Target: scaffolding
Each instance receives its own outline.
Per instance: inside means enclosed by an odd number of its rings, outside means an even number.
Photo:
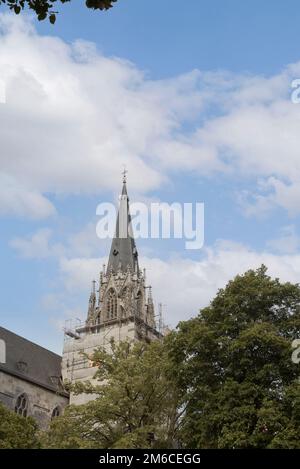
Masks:
[[[78,341],[88,335],[99,334],[100,330],[102,330],[101,339],[95,348],[99,347],[106,348],[109,343],[108,339],[111,332],[116,325],[116,321],[107,321],[100,323],[90,324],[77,318],[76,320],[70,319],[66,320],[64,330],[64,339],[65,343],[64,352],[67,372],[71,381],[74,379],[74,372],[86,368],[92,367],[91,362],[86,356],[80,355],[84,350],[84,346],[82,350],[78,349]],[[117,321],[119,324],[119,341],[120,337],[121,321]]]
[[[131,311],[133,313],[123,318],[119,317],[100,321],[98,319],[92,322],[79,319],[70,319],[66,320],[64,330],[64,336],[65,344],[64,351],[67,374],[72,382],[74,378],[74,372],[85,368],[92,367],[91,362],[86,356],[81,355],[87,345],[83,343],[82,351],[79,346],[81,340],[88,335],[99,335],[99,341],[95,347],[101,347],[106,349],[109,344],[112,330],[118,328],[117,336],[119,341],[121,341],[121,329],[124,324],[133,324],[135,335],[134,339],[143,340],[150,342],[153,338],[162,339],[167,332],[168,328],[164,322],[163,315],[163,303],[158,303],[158,314],[154,317],[155,325],[150,325],[139,315],[137,310]]]
[[[158,315],[154,316],[159,319],[157,321],[158,325],[158,329],[159,333],[162,337],[166,335],[170,329],[169,328],[169,327],[164,321],[163,307],[167,307],[161,303],[159,303],[158,306]]]

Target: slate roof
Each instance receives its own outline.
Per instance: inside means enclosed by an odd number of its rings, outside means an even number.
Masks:
[[[121,197],[120,204],[116,225],[115,235],[112,241],[107,270],[108,274],[111,270],[115,274],[119,269],[123,272],[127,272],[128,267],[134,272],[138,272],[138,255],[131,227],[131,218],[129,208],[129,199],[127,194],[126,179],[123,183],[122,193]],[[120,232],[124,230],[124,233]]]
[[[62,357],[24,338],[4,328],[0,327],[0,339],[4,340],[6,344],[6,364],[0,363],[0,370],[6,373],[20,378],[52,391],[56,392],[63,395],[68,396],[63,388],[61,378],[61,365]]]

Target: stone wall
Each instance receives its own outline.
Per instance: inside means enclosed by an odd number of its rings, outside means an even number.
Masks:
[[[32,416],[37,422],[41,429],[46,429],[51,419],[53,410],[58,407],[61,413],[68,403],[68,398],[34,384],[21,379],[12,375],[0,371],[0,401],[5,405],[12,410],[14,410],[18,396],[25,394],[28,400],[28,416]]]
[[[93,382],[93,377],[98,368],[96,368],[91,366],[91,362],[81,354],[83,352],[91,356],[96,348],[103,347],[108,350],[110,349],[110,340],[114,339],[116,343],[125,340],[135,340],[135,328],[134,323],[130,322],[121,327],[117,324],[101,328],[99,332],[84,334],[78,339],[72,339],[70,338],[65,340],[62,363],[62,373],[63,379],[73,383],[73,384],[79,381],[89,381]],[[73,395],[71,392],[70,399],[70,403],[80,405],[94,399],[96,397],[91,394],[87,394]]]
[[[96,327],[91,331],[88,326],[79,334],[77,338],[65,337],[64,347],[62,361],[62,374],[63,380],[73,383],[80,382],[89,381],[93,384],[99,384],[93,378],[98,368],[93,367],[91,361],[84,354],[91,356],[97,347],[104,348],[109,352],[111,348],[110,342],[112,338],[117,345],[122,341],[150,340],[157,340],[158,336],[146,328],[143,334],[141,334],[142,328],[137,325],[133,320],[125,319],[126,320],[103,323],[99,326],[99,331]],[[92,394],[84,394],[75,395],[70,393],[70,404],[74,404],[79,405],[84,404],[91,400],[95,399],[96,396]]]

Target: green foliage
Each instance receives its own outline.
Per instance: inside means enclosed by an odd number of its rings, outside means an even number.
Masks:
[[[155,447],[170,448],[178,439],[185,448],[300,448],[300,413],[299,366],[291,361],[293,339],[299,337],[300,325],[300,286],[287,283],[280,283],[278,279],[273,280],[265,273],[267,269],[263,266],[255,271],[251,270],[229,282],[225,289],[221,289],[208,307],[202,310],[198,317],[181,323],[163,342],[129,344],[125,342],[117,346],[113,342],[111,354],[99,349],[92,358],[98,368],[96,386],[89,383],[78,383],[72,390],[76,393],[92,393],[97,395],[96,399],[83,406],[70,406],[63,416],[54,420],[43,445],[54,448],[126,448]]]
[[[48,18],[51,24],[54,24],[56,20],[56,16],[57,12],[53,10],[58,3],[64,4],[72,0],[0,0],[0,6],[5,5],[16,14],[18,14],[26,8],[32,10],[37,16],[38,20],[43,20]],[[98,10],[106,10],[110,9],[117,0],[86,0],[86,6],[91,9]]]
[[[20,416],[9,410],[0,403],[0,449],[31,449],[40,447],[37,435],[37,423],[30,417],[27,418]]]
[[[95,377],[96,385],[89,383],[79,383],[72,388],[73,392],[78,394],[83,393],[96,394],[98,398],[80,406],[69,406],[62,417],[57,418],[52,422],[50,430],[45,438],[44,445],[53,448],[127,448],[170,447],[175,438],[177,423],[177,394],[168,376],[168,359],[166,350],[163,343],[158,340],[149,344],[140,342],[136,343],[123,342],[118,345],[111,343],[111,352],[100,349],[95,352],[92,359],[98,369]]]
[[[255,271],[251,270],[229,282],[225,289],[221,289],[209,306],[201,311],[198,317],[179,324],[178,330],[168,338],[174,376],[184,395],[182,403],[186,410],[182,420],[181,438],[185,447],[220,448],[300,448],[300,393],[298,379],[300,368],[291,361],[291,341],[299,336],[300,326],[300,286],[287,283],[281,284],[278,279],[272,280],[266,273],[266,268],[263,266]]]

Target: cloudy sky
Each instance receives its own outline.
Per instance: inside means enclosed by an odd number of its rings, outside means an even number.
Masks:
[[[186,250],[184,240],[138,240],[141,267],[146,267],[156,303],[162,302],[166,322],[174,327],[179,320],[192,317],[236,274],[265,263],[271,275],[295,282],[300,282],[300,105],[292,102],[292,82],[300,77],[300,57],[299,36],[300,4],[297,0],[253,2],[205,0],[191,0],[185,11],[180,0],[121,1],[108,13],[96,13],[86,10],[78,0],[62,7],[55,27],[28,16],[15,17],[0,7],[0,87],[5,86],[5,103],[0,103],[0,292],[1,325],[61,353],[63,324],[67,318],[85,318],[91,282],[108,258],[109,242],[96,237],[96,207],[101,202],[116,202],[121,187],[121,171],[125,163],[128,170],[128,187],[131,202],[205,203],[205,241],[202,250]]]

